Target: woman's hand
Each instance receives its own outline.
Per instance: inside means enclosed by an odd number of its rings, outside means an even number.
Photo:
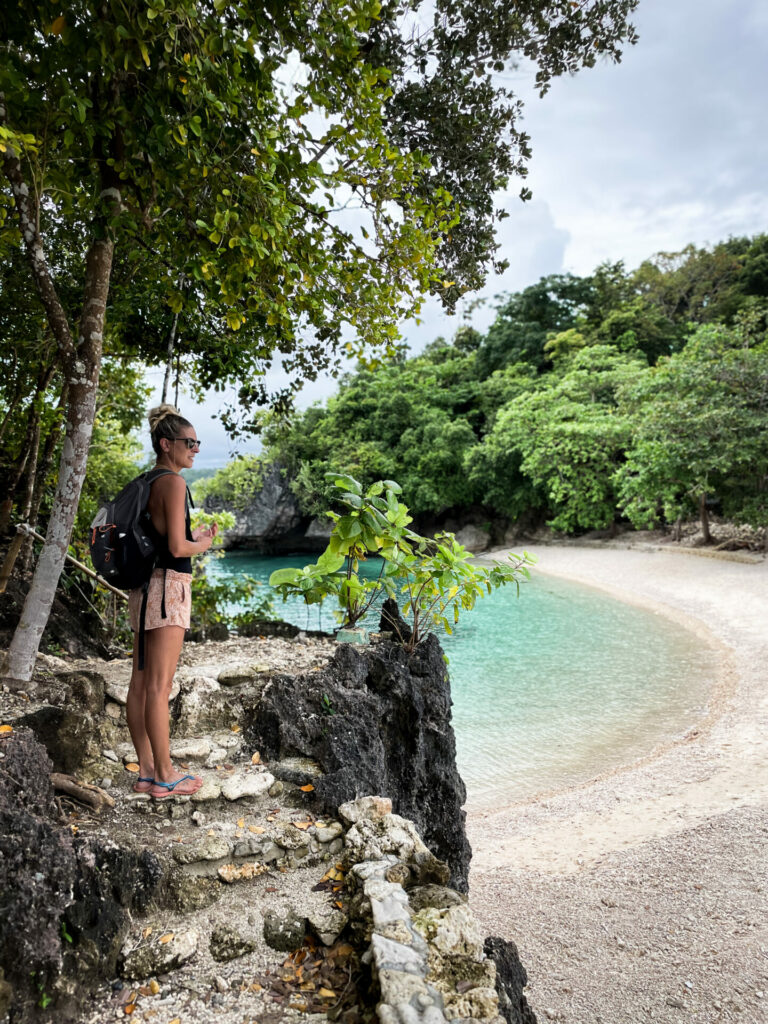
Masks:
[[[195,542],[199,542],[208,540],[209,542],[204,550],[211,546],[212,543],[218,532],[218,525],[215,521],[211,526],[206,528],[200,527],[197,528],[192,531],[192,537]]]

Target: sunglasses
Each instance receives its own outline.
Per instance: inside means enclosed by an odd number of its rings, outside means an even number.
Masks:
[[[181,437],[177,437],[170,440],[177,441],[183,441],[186,445],[187,449],[191,450],[196,448],[199,450],[201,444],[201,440]]]

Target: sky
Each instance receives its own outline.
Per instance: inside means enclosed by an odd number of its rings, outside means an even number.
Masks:
[[[518,197],[522,182],[515,178],[499,200],[510,215],[500,225],[500,254],[510,268],[464,302],[482,297],[488,301],[473,313],[471,323],[483,331],[494,319],[494,297],[526,287],[545,275],[566,272],[587,275],[603,260],[623,260],[630,269],[658,251],[677,251],[690,242],[703,246],[736,235],[750,235],[768,230],[768,122],[765,99],[768,94],[768,64],[764,52],[768,28],[768,1],[757,0],[641,0],[633,20],[641,37],[617,65],[606,63],[554,81],[546,97],[539,98],[533,89],[533,73],[520,68],[503,76],[525,101],[524,126],[531,138],[533,154],[526,183],[534,198],[523,204]],[[224,465],[234,449],[216,418],[221,396],[213,396],[192,412],[190,398],[180,403],[183,413],[193,420],[204,445],[195,463],[199,467]],[[422,306],[422,325],[402,324],[402,334],[414,353],[440,334],[450,338],[462,321],[463,308],[448,318],[435,300]],[[302,408],[333,393],[336,382],[325,377],[305,387],[297,402]],[[258,441],[239,442],[238,452],[258,451]],[[151,372],[148,380],[159,389],[163,371]]]

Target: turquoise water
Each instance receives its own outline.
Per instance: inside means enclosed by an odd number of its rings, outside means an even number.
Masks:
[[[440,638],[449,657],[459,766],[473,806],[487,806],[578,783],[650,751],[655,746],[681,734],[701,716],[715,669],[713,656],[692,634],[659,615],[615,600],[593,589],[535,574],[533,581],[522,586],[519,599],[511,587],[496,591],[462,616],[454,635]],[[211,567],[217,577],[246,572],[265,582],[276,567],[305,565],[312,556],[302,555],[274,558],[233,551]],[[335,625],[330,607],[308,609],[300,600],[276,601],[277,615],[304,628],[333,630]]]

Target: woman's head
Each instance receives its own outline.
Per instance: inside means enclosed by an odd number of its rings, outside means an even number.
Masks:
[[[172,461],[185,462],[187,453],[192,454],[186,443],[186,439],[195,437],[195,432],[192,425],[186,418],[182,417],[174,406],[167,404],[163,404],[149,410],[148,417],[152,446],[158,458],[165,456],[169,457]],[[174,458],[174,451],[177,444],[180,449],[178,453],[179,458]],[[181,441],[185,442],[182,446]]]

